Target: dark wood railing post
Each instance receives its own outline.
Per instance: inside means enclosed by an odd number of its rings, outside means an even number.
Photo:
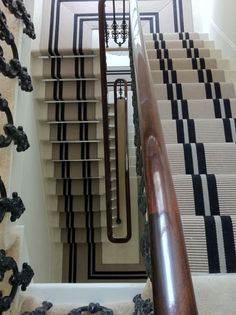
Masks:
[[[182,227],[173,184],[160,120],[157,105],[155,94],[152,86],[152,80],[142,33],[137,4],[136,0],[130,0],[130,18],[131,40],[133,55],[133,63],[136,81],[137,101],[141,142],[143,161],[143,168],[145,180],[145,187],[147,199],[148,217],[149,225],[152,268],[152,277],[154,308],[154,315],[197,315],[197,310],[185,246]]]
[[[124,237],[120,237],[118,238],[113,236],[112,220],[111,193],[111,177],[110,156],[109,133],[109,119],[108,114],[107,91],[107,81],[106,74],[107,70],[106,59],[106,41],[105,37],[106,31],[105,6],[105,0],[99,0],[98,6],[99,18],[99,34],[100,56],[100,63],[101,85],[103,122],[104,153],[105,169],[105,179],[106,201],[106,208],[107,230],[107,236],[110,242],[115,243],[124,243],[128,242],[131,237],[131,218],[128,212],[127,214],[127,235]]]
[[[120,215],[120,196],[119,192],[120,184],[121,178],[120,180],[119,167],[120,163],[125,163],[124,167],[125,171],[122,177],[123,177],[125,183],[124,188],[125,186],[125,196],[126,218],[126,235],[124,238],[128,242],[132,235],[131,209],[130,200],[130,187],[129,172],[129,168],[128,137],[128,105],[127,101],[128,97],[128,85],[126,80],[122,79],[117,79],[114,83],[114,103],[115,109],[114,107],[115,117],[115,138],[116,150],[115,148],[116,154],[116,171],[117,193],[117,220],[121,220]],[[125,145],[125,156],[123,161],[119,161],[119,141],[118,130],[119,126],[118,115],[119,108],[118,107],[118,100],[122,100],[124,102],[125,112],[125,117],[123,117],[124,121],[123,120],[125,130],[123,131],[125,140],[124,147]],[[124,97],[122,95],[118,95],[118,89],[121,94],[123,89]],[[123,83],[123,88],[121,87]]]

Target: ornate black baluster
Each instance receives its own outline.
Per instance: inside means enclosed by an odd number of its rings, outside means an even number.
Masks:
[[[49,302],[45,301],[44,301],[41,306],[35,309],[34,311],[30,312],[25,312],[21,315],[46,315],[46,312],[52,308],[53,304]]]
[[[20,218],[24,211],[25,211],[25,207],[21,199],[16,192],[13,192],[12,194],[12,198],[8,198],[7,195],[5,186],[0,176],[0,192],[1,196],[0,201],[0,223],[1,223],[7,211],[8,212],[11,214],[10,220],[13,222]]]
[[[136,296],[135,296],[133,300],[133,301],[135,304],[135,313],[134,311],[133,315],[154,315],[153,303],[150,299],[144,300],[142,298],[140,294]]]
[[[0,45],[0,72],[4,74],[3,75],[8,77],[10,78],[14,78],[18,77],[19,81],[19,85],[20,85],[22,90],[29,92],[33,90],[32,81],[31,83],[31,78],[28,73],[26,67],[22,67],[19,58],[18,52],[13,34],[10,31],[7,25],[7,21],[5,16],[3,12],[0,10],[0,39],[4,41],[11,47],[13,58],[7,63],[4,57],[4,53],[2,48]]]
[[[91,303],[87,306],[85,306],[75,309],[74,309],[67,314],[68,315],[80,315],[84,313],[85,311],[86,313],[89,312],[91,314],[95,314],[99,312],[99,315],[113,315],[113,311],[112,310],[102,306],[99,305],[101,304],[95,303]]]
[[[113,20],[110,28],[109,29],[108,24],[109,23],[105,22],[105,36],[106,48],[110,47],[109,46],[109,42],[110,36],[111,33],[111,37],[118,46],[120,47],[125,43],[127,38],[128,38],[128,26],[125,17],[125,0],[123,0],[123,4],[122,21],[120,25],[119,25],[117,21],[116,10],[115,0],[113,0],[112,4],[113,14]]]
[[[34,26],[31,20],[31,16],[30,15],[27,11],[23,2],[23,0],[2,0],[3,3],[15,17],[22,20],[25,25],[25,27],[23,30],[23,32],[29,36],[30,38],[35,39],[36,37]]]
[[[12,141],[16,146],[16,150],[19,152],[25,151],[30,147],[27,136],[24,131],[22,126],[20,126],[16,128],[14,125],[13,119],[8,103],[6,99],[2,98],[1,93],[0,96],[0,111],[5,113],[7,118],[7,124],[4,125],[3,129],[6,135],[7,136],[1,135],[0,136],[0,148],[2,148],[6,147],[10,145]]]
[[[9,310],[18,290],[18,287],[21,287],[22,292],[23,290],[24,292],[30,283],[34,275],[34,273],[32,269],[27,263],[23,263],[21,272],[19,272],[17,264],[15,260],[11,257],[6,256],[6,252],[2,249],[0,251],[0,281],[3,281],[6,272],[11,271],[12,271],[12,275],[9,279],[9,283],[12,288],[9,295],[4,297],[2,291],[0,291],[0,314],[5,311]]]

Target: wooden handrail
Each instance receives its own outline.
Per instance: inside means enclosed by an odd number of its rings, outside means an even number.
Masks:
[[[147,57],[136,0],[130,0],[130,30],[136,85],[141,143],[143,159],[143,166],[145,181],[145,188],[147,197],[148,215],[151,250],[153,295],[154,303],[154,314],[167,315],[196,315],[197,311],[186,251],[181,221],[174,188],[173,184],[160,120]]]
[[[117,79],[114,83],[114,100],[115,122],[115,132],[116,154],[116,171],[117,193],[117,223],[121,222],[120,209],[120,185],[119,166],[120,162],[125,163],[125,172],[124,176],[125,184],[125,196],[126,218],[126,235],[123,239],[127,242],[131,239],[132,233],[131,211],[130,198],[130,192],[129,169],[129,164],[128,141],[128,110],[127,106],[128,90],[128,85],[126,80],[122,79]],[[118,99],[122,99],[124,101],[125,111],[124,123],[125,131],[124,129],[125,137],[125,161],[119,161],[119,150],[118,127],[119,129],[118,122]],[[118,96],[117,89],[120,84],[123,84],[124,92],[124,97]]]
[[[105,7],[105,0],[99,0],[98,6],[99,24],[99,36],[100,58],[100,63],[101,85],[103,122],[104,153],[105,173],[106,207],[107,231],[107,236],[110,242],[115,243],[126,243],[131,237],[131,220],[127,219],[127,223],[129,223],[129,228],[125,237],[118,238],[113,236],[112,210],[111,203],[111,176],[110,157],[109,134],[109,121],[108,114],[107,91],[107,81],[106,74],[107,70],[106,61],[106,51],[105,34],[106,30]]]

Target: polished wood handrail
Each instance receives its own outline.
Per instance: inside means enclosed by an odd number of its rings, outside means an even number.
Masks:
[[[152,276],[154,307],[154,313],[162,315],[196,315],[197,311],[189,266],[186,252],[182,226],[172,179],[159,115],[149,66],[144,42],[141,27],[137,4],[136,0],[130,0],[130,25],[131,39],[138,105],[139,122],[142,152],[143,158],[143,168],[145,180],[145,188],[147,197],[148,217],[150,235],[152,270]]]
[[[129,168],[129,164],[128,141],[128,110],[127,106],[128,90],[128,85],[126,80],[122,79],[116,79],[114,83],[114,101],[115,123],[115,132],[116,154],[116,171],[117,193],[117,223],[121,222],[120,209],[120,191],[119,186],[120,188],[119,163],[120,163],[119,158],[118,127],[119,129],[118,122],[118,99],[122,99],[124,101],[125,111],[124,123],[125,127],[125,161],[123,161],[125,164],[125,172],[124,176],[125,182],[125,195],[126,217],[126,235],[123,239],[127,242],[131,239],[132,233],[131,211],[130,198],[130,191]],[[118,95],[117,91],[120,84],[123,84],[124,92],[124,97]]]
[[[106,75],[107,71],[106,58],[106,51],[105,34],[106,30],[105,7],[105,0],[99,0],[98,4],[99,26],[99,36],[100,58],[100,63],[101,87],[102,106],[103,120],[103,127],[104,149],[105,177],[106,204],[106,209],[107,231],[107,236],[110,242],[115,243],[126,243],[130,239],[129,230],[131,233],[131,228],[127,231],[127,235],[124,237],[120,237],[118,238],[113,236],[112,210],[111,203],[111,174],[110,157],[109,134],[109,119],[108,114],[107,91],[107,80]]]

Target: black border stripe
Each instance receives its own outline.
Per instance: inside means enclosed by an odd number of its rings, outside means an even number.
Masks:
[[[203,216],[205,215],[205,211],[203,195],[203,189],[202,185],[201,176],[199,175],[192,175],[192,181],[194,198],[195,210],[195,214],[199,216]]]
[[[208,187],[209,201],[210,203],[211,215],[220,215],[219,201],[218,194],[217,184],[215,175],[211,174],[210,175],[206,175]]]
[[[209,269],[209,273],[219,273],[220,271],[218,248],[216,234],[216,229],[214,217],[209,216],[205,216],[204,219],[205,225],[206,239],[207,249],[208,259]]]
[[[232,222],[230,217],[228,216],[221,216],[222,227],[224,243],[225,255],[227,272],[230,273],[236,272],[236,258],[235,249],[234,234]]]

